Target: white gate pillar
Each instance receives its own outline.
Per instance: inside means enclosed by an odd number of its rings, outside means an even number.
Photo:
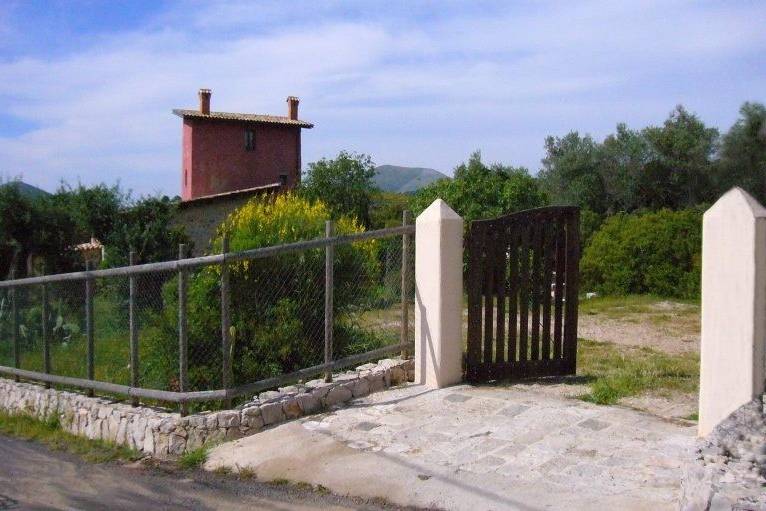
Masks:
[[[462,324],[463,300],[463,219],[442,200],[437,198],[416,220],[415,295],[415,382],[431,388],[439,388],[458,383],[462,380],[462,361],[463,347]]]
[[[737,408],[763,393],[766,368],[766,209],[740,188],[734,188],[721,197],[703,216],[701,345],[700,355],[699,435],[704,436]]]

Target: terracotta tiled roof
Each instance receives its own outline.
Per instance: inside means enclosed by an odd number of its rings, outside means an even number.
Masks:
[[[195,118],[240,121],[260,123],[297,126],[303,128],[313,128],[313,124],[306,121],[298,120],[294,120],[287,117],[279,116],[241,113],[215,112],[210,112],[210,114],[204,114],[197,110],[174,109],[172,112],[180,117],[188,117]]]
[[[86,242],[77,245],[73,248],[77,251],[81,251],[98,250],[102,249],[103,246],[100,241],[94,238],[91,238],[90,242]]]

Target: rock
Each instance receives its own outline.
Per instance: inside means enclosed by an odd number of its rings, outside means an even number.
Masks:
[[[229,410],[230,411],[223,411],[218,413],[218,427],[223,428],[238,427],[240,423],[240,416],[238,412]]]
[[[267,403],[260,406],[261,415],[265,425],[273,424],[285,420],[285,415],[281,403],[274,402],[272,403]]]
[[[283,411],[287,419],[293,419],[302,416],[302,411],[296,399],[291,397],[282,401],[282,405]]]
[[[254,407],[245,408],[242,413],[241,425],[249,428],[252,430],[256,430],[261,429],[264,425],[264,421],[261,412],[260,407],[256,406],[252,406]]]
[[[321,404],[320,400],[312,393],[306,393],[298,394],[296,397],[296,401],[301,410],[304,414],[311,414],[321,409]]]
[[[188,417],[188,423],[190,427],[197,428],[204,428],[206,423],[206,417],[203,415],[193,415]]]
[[[305,389],[304,385],[297,384],[289,386],[278,388],[278,391],[283,395],[294,395],[304,391]]]
[[[177,422],[172,419],[165,419],[160,423],[159,427],[159,431],[164,434],[168,434],[175,430]]]
[[[401,361],[392,359],[384,359],[379,361],[377,365],[380,367],[384,369],[388,369],[397,366],[401,363]]]
[[[152,427],[148,427],[145,431],[144,439],[141,450],[146,453],[151,454],[155,453],[154,433],[151,428]]]
[[[345,385],[340,385],[334,387],[329,391],[324,399],[325,406],[330,407],[342,403],[346,402],[352,398],[353,394]]]
[[[390,373],[391,385],[398,385],[402,383],[406,382],[406,374],[404,369],[400,366],[390,367]]]
[[[384,372],[381,371],[377,372],[372,372],[364,378],[368,381],[370,393],[384,390],[386,387],[384,376]]]
[[[261,403],[265,403],[281,399],[284,395],[280,392],[276,391],[267,391],[259,394],[258,398]]]
[[[168,454],[173,455],[179,455],[183,454],[186,448],[186,439],[180,436],[175,434],[170,434],[168,442]]]
[[[195,429],[190,432],[186,442],[186,450],[188,451],[196,449],[204,445],[206,436],[204,430]]]
[[[320,381],[319,383],[314,386],[309,387],[312,394],[320,400],[326,397],[330,390],[336,386],[336,383]]]
[[[368,381],[363,378],[359,378],[355,383],[352,393],[354,397],[364,397],[370,393],[370,386]]]

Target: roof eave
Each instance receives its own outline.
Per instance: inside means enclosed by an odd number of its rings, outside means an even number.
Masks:
[[[193,113],[190,111],[182,109],[173,109],[172,113],[184,119],[188,118],[195,119],[202,119],[225,122],[234,122],[260,124],[275,125],[303,128],[304,129],[312,129],[314,124],[306,121],[298,120],[295,122],[288,122],[253,119],[245,119],[229,118],[209,115],[205,115],[200,113]]]

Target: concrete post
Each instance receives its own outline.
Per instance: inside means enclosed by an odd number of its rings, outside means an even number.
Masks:
[[[763,393],[766,365],[766,209],[742,189],[734,188],[721,197],[703,216],[702,277],[702,317],[699,413],[699,435],[704,436],[737,408]]]
[[[439,388],[461,382],[462,376],[462,359],[463,347],[462,324],[463,294],[462,274],[463,270],[463,220],[442,199],[436,199],[416,220],[415,291],[415,381],[430,388]]]

